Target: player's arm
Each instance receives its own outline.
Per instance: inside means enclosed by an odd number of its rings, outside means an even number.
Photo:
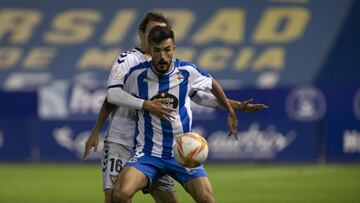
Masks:
[[[228,124],[231,132],[235,137],[237,139],[237,127],[238,121],[237,123],[237,118],[236,114],[234,110],[229,103],[223,90],[219,84],[215,79],[212,79],[212,87],[211,91],[218,101],[225,109],[228,113]]]
[[[86,160],[91,149],[92,148],[94,148],[94,152],[96,152],[98,147],[99,139],[99,133],[101,128],[105,122],[107,118],[112,111],[115,107],[115,106],[107,102],[107,101],[106,97],[102,105],[96,121],[95,124],[92,129],[90,135],[87,140],[85,144],[85,148],[83,156],[83,160]]]
[[[121,87],[109,87],[107,91],[107,94],[108,102],[116,105],[138,110],[146,110],[158,116],[163,119],[169,120],[169,121],[174,118],[171,114],[172,111],[176,111],[174,109],[164,106],[163,103],[166,102],[162,99],[155,100],[151,101],[144,100],[136,97],[123,90]]]
[[[213,94],[203,91],[195,91],[191,96],[192,101],[199,105],[212,108],[224,109],[225,108],[221,105]],[[252,103],[253,101],[252,99],[244,101],[243,102],[234,100],[228,99],[228,101],[231,106],[235,111],[250,112],[255,112],[259,110],[261,110],[265,108],[269,108],[266,105],[262,104]]]

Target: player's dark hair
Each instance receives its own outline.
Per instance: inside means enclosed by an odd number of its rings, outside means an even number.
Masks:
[[[144,32],[145,32],[147,26],[150,21],[154,21],[167,24],[166,25],[166,26],[171,27],[169,22],[167,18],[161,13],[155,12],[148,12],[146,16],[145,16],[140,24],[138,29]]]
[[[174,34],[170,27],[154,26],[150,31],[148,38],[148,43],[150,44],[154,43],[157,44],[163,41],[164,40],[171,38],[173,41],[174,43]]]

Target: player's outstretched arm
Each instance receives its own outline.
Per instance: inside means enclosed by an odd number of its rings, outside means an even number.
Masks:
[[[107,90],[108,101],[113,104],[139,110],[144,110],[148,111],[161,118],[169,121],[175,118],[170,113],[177,110],[167,107],[164,105],[165,101],[164,99],[159,99],[151,101],[147,101],[142,99],[137,98],[130,94],[120,88],[112,88]]]
[[[228,99],[228,101],[235,111],[236,110],[244,112],[255,112],[264,109],[268,108],[268,106],[264,104],[258,103],[253,103],[253,99],[251,99],[244,101],[239,101]]]
[[[166,99],[155,99],[157,100],[149,101],[145,101],[143,105],[143,110],[146,110],[155,115],[165,120],[170,121],[175,119],[175,117],[171,115],[171,112],[175,112],[177,110],[169,107],[167,107],[163,104],[166,103]]]
[[[238,121],[237,123],[237,118],[236,114],[234,110],[229,103],[223,90],[219,84],[215,79],[212,79],[212,89],[211,91],[217,99],[219,103],[223,106],[228,113],[228,124],[231,132],[235,137],[237,140],[237,127]]]
[[[214,95],[210,93],[203,91],[196,91],[191,98],[196,104],[207,107],[214,108],[224,109],[224,107],[219,103]],[[269,108],[264,104],[253,103],[253,100],[251,99],[244,101],[240,101],[228,99],[228,101],[231,106],[235,111],[250,112],[254,112],[267,108]]]
[[[108,116],[115,107],[115,106],[107,102],[107,98],[105,98],[103,103],[94,126],[92,129],[91,133],[87,140],[85,144],[85,148],[83,156],[83,160],[86,160],[88,157],[89,153],[92,148],[94,148],[94,152],[96,152],[98,147],[99,139],[99,133],[101,128],[105,122]]]

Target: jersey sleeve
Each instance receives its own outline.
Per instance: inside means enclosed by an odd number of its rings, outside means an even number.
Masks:
[[[125,76],[130,70],[133,66],[137,65],[136,63],[135,56],[131,54],[126,54],[122,53],[114,63],[112,67],[111,71],[108,78],[108,88],[114,86],[123,86],[124,84],[124,78]]]
[[[203,91],[208,91],[212,89],[212,78],[210,74],[200,68],[195,66],[196,65],[191,65],[190,68],[190,72],[191,76],[190,79],[192,91],[202,90]]]

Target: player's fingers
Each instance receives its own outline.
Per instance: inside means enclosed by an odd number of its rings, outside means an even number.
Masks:
[[[164,117],[169,121],[173,120],[176,118],[168,112],[164,111],[163,113],[162,111],[162,116]]]
[[[169,107],[165,107],[164,105],[163,109],[167,112],[171,113],[172,112],[176,112],[176,109]]]
[[[244,103],[245,105],[252,102],[253,101],[252,97],[251,99],[249,99],[245,101],[241,102]]]
[[[83,160],[86,160],[88,156],[90,148],[88,144],[86,143],[84,152],[83,156]]]
[[[161,98],[153,100],[158,104],[161,105],[165,103],[166,103],[166,99],[164,98]]]
[[[98,146],[98,141],[96,141],[94,145],[94,152],[97,152]]]

